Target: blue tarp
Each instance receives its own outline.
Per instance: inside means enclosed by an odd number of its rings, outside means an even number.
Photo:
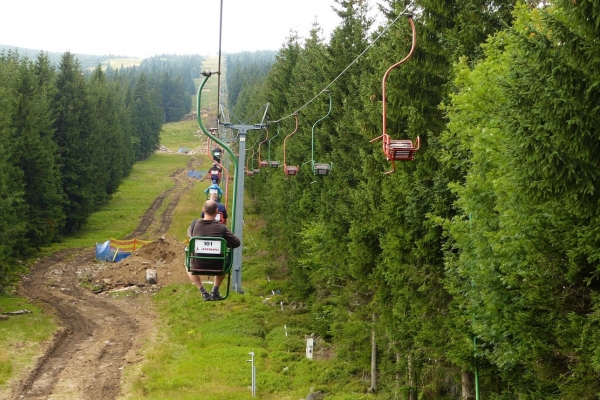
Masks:
[[[189,170],[188,172],[188,176],[191,177],[198,179],[202,179],[202,178],[206,173],[206,171],[196,170]]]
[[[110,247],[110,240],[103,243],[96,243],[96,259],[99,261],[108,261],[117,262],[131,255],[133,253],[129,252],[123,251],[117,248]]]

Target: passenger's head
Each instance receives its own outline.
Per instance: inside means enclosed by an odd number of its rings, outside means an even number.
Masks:
[[[210,193],[209,199],[214,201],[218,201],[218,194],[216,193]]]
[[[213,217],[213,218],[217,215],[218,209],[217,202],[213,200],[208,200],[204,203],[202,211],[204,212],[205,216]]]

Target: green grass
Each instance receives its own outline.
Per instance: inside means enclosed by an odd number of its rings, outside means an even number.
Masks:
[[[171,123],[166,126],[161,133],[161,144],[170,149],[176,152],[183,147],[190,149],[198,147],[207,140],[204,135],[195,134],[198,129],[199,129],[197,121],[195,120],[189,120]]]
[[[132,390],[127,399],[196,399],[200,393],[202,398],[228,399],[251,399],[249,352],[254,351],[257,370],[257,397],[264,399],[296,399],[306,397],[311,388],[327,392],[330,399],[363,399],[366,386],[353,377],[354,372],[347,365],[336,360],[309,360],[305,358],[305,336],[311,334],[312,315],[306,310],[293,309],[287,306],[293,299],[289,298],[286,281],[266,280],[265,267],[275,263],[263,233],[264,225],[256,215],[251,214],[251,200],[245,199],[248,206],[245,212],[243,278],[244,294],[232,293],[227,301],[205,303],[192,285],[172,285],[160,291],[154,298],[160,317],[160,339],[147,349],[147,358],[137,376],[132,376],[130,386]],[[282,293],[272,296],[271,290],[279,289]],[[281,301],[285,302],[283,311],[280,306]]]
[[[0,321],[0,385],[5,384],[11,377],[19,374],[25,366],[29,365],[32,359],[40,350],[42,342],[48,339],[57,328],[51,316],[45,314],[36,306],[21,298],[0,298],[0,312],[7,312],[25,309],[32,311],[32,313],[10,316],[8,320]]]

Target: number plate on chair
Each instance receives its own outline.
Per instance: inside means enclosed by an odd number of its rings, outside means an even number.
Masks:
[[[221,241],[201,240],[195,240],[195,254],[221,254],[221,247],[222,243]]]

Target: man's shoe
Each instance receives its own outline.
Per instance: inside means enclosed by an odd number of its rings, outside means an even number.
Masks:
[[[211,295],[207,292],[201,292],[203,300],[206,301],[210,301],[211,299]]]
[[[210,293],[210,299],[211,301],[215,301],[224,300],[224,297],[221,296],[219,292],[212,292],[214,293]]]

